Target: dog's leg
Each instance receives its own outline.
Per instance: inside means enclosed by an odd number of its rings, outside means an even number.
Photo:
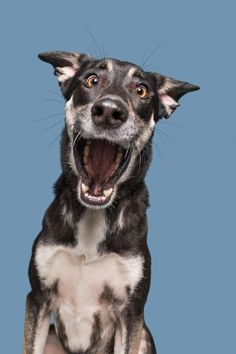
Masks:
[[[142,330],[141,337],[141,339],[139,347],[138,354],[156,354],[156,350],[154,342],[152,337],[147,327],[145,325]]]
[[[32,292],[27,295],[26,312],[25,322],[24,337],[24,345],[23,354],[43,354],[46,341],[48,333],[49,325],[49,306],[47,301],[46,303],[44,296],[40,297],[33,296]]]
[[[51,325],[50,328],[46,343],[45,348],[43,354],[66,354],[61,345],[57,336],[53,325]]]
[[[143,322],[143,320],[138,320],[134,319],[128,323],[123,323],[118,327],[116,332],[115,339],[114,354],[156,354],[156,351],[153,339],[147,327]]]
[[[139,318],[140,319],[132,318],[132,320],[131,317],[127,320],[123,319],[120,323],[120,324],[117,328],[115,336],[114,354],[138,354],[142,335],[143,325],[143,320]]]

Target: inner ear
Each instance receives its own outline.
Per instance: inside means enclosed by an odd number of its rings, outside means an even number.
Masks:
[[[67,80],[71,78],[76,74],[77,70],[73,67],[69,66],[64,66],[66,67],[55,67],[55,71],[54,72],[57,77],[59,84],[61,84]]]
[[[189,92],[195,91],[199,89],[199,87],[195,85],[168,77],[159,74],[155,74],[157,82],[157,89],[161,105],[160,106],[159,114],[159,118],[169,118],[171,115],[179,105],[179,99],[184,95]]]
[[[54,67],[54,72],[57,77],[60,86],[68,80],[72,78],[74,76],[81,66],[81,63],[84,62],[91,60],[92,58],[84,54],[81,54],[77,52],[51,51],[53,52],[44,52],[39,54],[38,56],[41,60],[50,64]]]
[[[165,118],[169,118],[171,115],[180,104],[173,98],[169,95],[167,94],[159,94],[159,97],[164,109],[164,111],[162,108],[162,114]]]

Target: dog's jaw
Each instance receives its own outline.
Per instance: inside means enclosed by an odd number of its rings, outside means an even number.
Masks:
[[[93,209],[97,210],[106,208],[112,205],[113,202],[116,196],[117,190],[117,186],[113,187],[111,192],[112,193],[107,196],[96,197],[88,194],[88,193],[83,191],[83,183],[81,178],[80,178],[78,183],[77,192],[77,197],[81,204],[87,208]]]

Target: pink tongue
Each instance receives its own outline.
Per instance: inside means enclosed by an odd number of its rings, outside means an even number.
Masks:
[[[116,147],[112,144],[104,140],[91,140],[88,159],[87,166],[88,171],[93,180],[93,186],[98,192],[94,194],[100,193],[101,186],[112,174],[115,168],[115,163],[117,151]]]

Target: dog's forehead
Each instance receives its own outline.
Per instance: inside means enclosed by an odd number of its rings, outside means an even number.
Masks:
[[[141,68],[140,68],[136,65],[132,63],[115,59],[108,59],[110,58],[104,60],[104,61],[107,65],[108,70],[111,71],[117,71],[122,72],[127,75],[132,76],[136,73],[141,73],[143,72]]]
[[[137,65],[133,63],[126,61],[122,61],[117,59],[111,58],[106,58],[98,60],[97,60],[89,65],[91,69],[92,68],[96,67],[98,69],[110,72],[112,74],[118,74],[118,72],[120,76],[123,76],[133,78],[146,78],[147,74]]]

